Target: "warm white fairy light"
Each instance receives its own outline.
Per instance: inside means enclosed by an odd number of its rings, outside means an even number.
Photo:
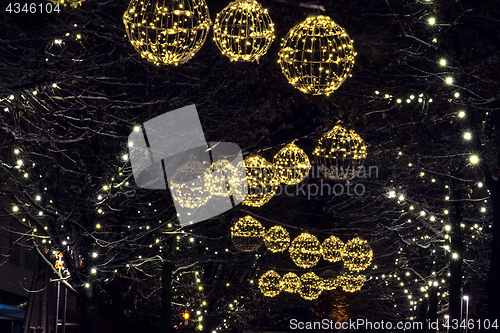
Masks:
[[[472,136],[470,132],[465,132],[463,136],[465,140],[471,140]]]
[[[446,59],[442,58],[444,59],[440,59],[439,64],[442,66],[446,66],[447,64],[447,63]]]
[[[453,78],[451,77],[446,77],[445,82],[450,85],[453,84]]]
[[[432,25],[436,24],[436,19],[434,17],[430,17],[428,20],[428,22],[431,26]]]
[[[470,156],[470,161],[472,164],[476,164],[479,163],[479,159],[477,155],[474,155]]]
[[[458,115],[460,118],[464,118],[465,116],[465,111],[460,111],[458,114]]]

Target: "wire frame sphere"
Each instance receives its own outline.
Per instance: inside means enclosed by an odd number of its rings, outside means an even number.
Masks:
[[[342,288],[344,291],[349,292],[355,292],[360,290],[363,286],[366,281],[366,277],[362,274],[358,274],[346,271],[347,272],[343,272],[336,278],[338,286]]]
[[[248,193],[246,197],[242,202],[244,205],[256,207],[260,207],[266,203],[275,195],[278,183],[275,178],[275,172],[273,164],[257,154],[246,158],[244,162],[245,164],[246,175],[248,184]]]
[[[285,251],[288,247],[290,243],[290,239],[289,234],[286,229],[280,226],[274,226],[268,230],[265,236],[264,241],[267,249],[274,253],[281,252]]]
[[[322,279],[313,272],[308,272],[301,276],[300,280],[301,282],[299,290],[301,297],[307,300],[313,300],[317,299],[323,290],[322,285]]]
[[[323,278],[321,282],[321,286],[323,290],[327,290],[328,291],[333,290],[337,288],[338,284],[337,278]]]
[[[281,279],[280,275],[276,271],[271,270],[262,275],[259,280],[258,285],[260,290],[265,296],[270,297],[274,297],[278,295],[282,290]]]
[[[324,259],[331,262],[337,262],[342,260],[342,252],[344,247],[344,243],[337,237],[335,236],[331,236],[325,240],[322,245],[322,254]]]
[[[211,197],[211,195],[205,186],[202,176],[206,170],[208,168],[197,160],[190,160],[176,170],[172,177],[171,192],[175,200],[179,203],[181,207],[188,208],[198,208],[206,204]]]
[[[205,185],[209,192],[214,196],[219,196],[226,197],[232,194],[230,188],[228,188],[227,180],[229,179],[234,172],[234,168],[228,160],[220,160],[212,164],[205,172],[204,177]]]
[[[274,39],[274,25],[267,11],[256,0],[237,0],[232,2],[218,14],[214,24],[214,40],[221,53],[226,56],[232,61],[256,61],[267,52]]]
[[[77,8],[80,4],[81,6],[83,1],[84,2],[86,0],[50,0],[48,1],[55,5],[60,4],[64,6],[65,7],[69,5],[69,6],[73,8]]]
[[[325,177],[332,180],[349,180],[355,177],[362,168],[367,155],[366,145],[361,137],[356,132],[347,129],[339,125],[322,135],[313,153],[316,164]]]
[[[211,23],[208,8],[205,0],[132,0],[123,16],[123,20],[129,40],[134,48],[142,57],[156,65],[176,65],[185,63],[189,60],[198,52],[205,42]]]
[[[309,268],[315,266],[319,260],[321,256],[321,244],[317,238],[313,235],[306,233],[302,233],[293,240],[289,248],[290,255],[294,263],[298,266],[304,268]]]
[[[301,281],[299,277],[294,273],[293,272],[289,272],[283,276],[280,282],[281,283],[281,287],[283,291],[291,293],[298,293],[301,286]]]
[[[371,263],[373,255],[373,251],[367,241],[357,237],[352,239],[346,243],[342,252],[342,259],[344,263],[344,267],[352,271],[358,272],[366,269]]]
[[[320,15],[308,18],[291,29],[281,44],[281,49],[279,53],[279,61],[282,71],[289,83],[302,92],[315,95],[328,95],[338,89],[350,75],[356,54],[353,47],[353,42],[343,28],[338,25],[329,17]]]
[[[292,142],[280,150],[274,157],[273,161],[276,171],[276,177],[279,182],[291,185],[300,183],[306,178],[311,168],[311,165],[308,157],[302,149],[301,149]]]
[[[261,246],[265,234],[265,230],[259,221],[250,216],[245,217],[241,218],[231,227],[231,239],[233,244],[239,251],[246,252],[252,252],[257,250]]]

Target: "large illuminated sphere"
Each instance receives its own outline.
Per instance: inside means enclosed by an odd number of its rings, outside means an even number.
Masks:
[[[289,248],[290,255],[294,263],[298,266],[304,268],[309,268],[315,266],[321,257],[321,244],[317,238],[313,235],[307,233],[303,233],[294,239]]]
[[[205,185],[210,193],[214,196],[219,196],[226,197],[231,194],[231,190],[228,186],[228,180],[234,172],[234,168],[228,160],[220,160],[212,164],[206,171],[204,175]]]
[[[257,155],[253,155],[246,158],[244,162],[245,164],[246,176],[248,184],[248,193],[245,199],[242,203],[247,206],[260,207],[266,203],[275,195],[278,183],[275,177],[275,171],[274,166],[261,156]]]
[[[181,207],[188,208],[198,208],[206,204],[211,197],[210,193],[205,186],[203,176],[207,168],[200,162],[196,160],[190,160],[177,169],[172,177],[171,192],[174,199],[179,203]]]
[[[337,278],[337,285],[347,292],[355,292],[360,290],[363,286],[366,280],[365,276],[361,274],[352,273],[352,272],[345,271],[340,274]]]
[[[274,297],[278,295],[282,290],[281,279],[280,275],[276,271],[271,270],[262,275],[259,280],[258,284],[259,288],[264,295],[268,297]]]
[[[358,272],[366,269],[370,265],[373,256],[373,252],[370,246],[367,241],[356,237],[347,242],[344,247],[342,251],[342,259],[344,263],[344,267],[352,271]]]
[[[290,272],[286,274],[281,278],[281,287],[283,291],[291,293],[295,293],[299,291],[301,285],[301,281],[299,277],[294,273]]]
[[[287,230],[280,226],[272,226],[267,232],[264,239],[265,244],[268,250],[274,253],[281,252],[285,251],[288,247],[290,242],[289,232],[288,234]]]
[[[279,54],[279,61],[282,71],[289,83],[302,92],[315,95],[328,95],[336,90],[348,78],[353,67],[356,54],[353,47],[353,42],[343,28],[338,25],[329,17],[321,16],[310,17],[301,23],[293,27],[282,42]]]
[[[333,180],[348,180],[354,178],[362,168],[367,155],[367,151],[366,146],[362,138],[355,132],[338,125],[322,136],[313,152],[316,165],[326,178]]]
[[[245,252],[252,252],[257,250],[262,244],[265,233],[265,229],[259,221],[250,216],[245,217],[241,218],[231,227],[231,239],[235,247],[239,250]]]
[[[305,152],[293,143],[290,143],[280,150],[274,157],[273,161],[276,171],[276,177],[279,182],[291,185],[300,183],[306,178],[311,167],[309,159]]]
[[[204,44],[211,25],[208,8],[204,0],[131,0],[127,10],[123,15],[123,19],[128,37],[132,45],[142,57],[156,65],[176,65],[185,63],[197,53]]]
[[[214,40],[221,53],[226,56],[232,61],[256,61],[267,52],[274,39],[274,26],[268,12],[257,1],[251,0],[237,0],[232,2],[218,14],[214,24]]]
[[[301,276],[300,280],[301,282],[299,289],[299,293],[301,297],[307,300],[316,300],[323,290],[322,285],[322,279],[313,272],[308,272]]]
[[[342,260],[342,252],[344,247],[344,243],[337,237],[335,236],[331,236],[325,240],[322,245],[322,254],[324,259],[329,261],[332,262],[336,262]]]

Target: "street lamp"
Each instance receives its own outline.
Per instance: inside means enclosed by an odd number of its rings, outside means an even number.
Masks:
[[[465,333],[468,333],[468,314],[469,300],[469,296],[465,295],[462,297],[464,298],[462,299],[466,301],[466,316],[465,329]]]

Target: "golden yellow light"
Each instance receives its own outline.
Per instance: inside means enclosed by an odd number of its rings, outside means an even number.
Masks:
[[[156,65],[176,65],[185,63],[189,60],[198,52],[205,42],[211,23],[208,7],[205,0],[132,0],[123,16],[123,20],[129,40],[134,48],[142,57]]]
[[[282,42],[279,54],[279,61],[282,71],[289,83],[302,92],[315,95],[328,95],[338,89],[349,76],[354,64],[355,52],[353,46],[353,42],[343,28],[337,25],[330,17],[319,15],[321,16],[310,17],[293,27]]]
[[[311,168],[311,165],[308,157],[302,149],[301,149],[292,142],[280,150],[274,157],[273,161],[276,171],[276,177],[279,182],[291,185],[300,183],[306,178]]]
[[[347,242],[344,247],[342,253],[342,259],[344,263],[344,267],[352,271],[356,271],[358,272],[366,269],[371,263],[373,255],[373,251],[367,241],[356,237]]]
[[[324,259],[329,261],[332,262],[337,262],[341,260],[342,260],[342,252],[344,247],[344,243],[337,237],[332,235],[323,242],[322,247],[322,254]]]
[[[301,297],[307,300],[312,300],[317,299],[323,290],[322,287],[322,279],[313,272],[308,272],[301,276],[300,280],[301,282],[299,289],[299,293]]]
[[[301,281],[299,277],[294,273],[293,272],[289,272],[282,277],[281,282],[280,280],[282,290],[286,292],[293,293],[299,292],[300,287],[301,285]]]
[[[337,278],[337,283],[339,287],[341,287],[344,291],[349,292],[355,292],[360,290],[364,284],[366,280],[365,276],[361,274],[358,274],[346,271],[346,272],[341,273]]]
[[[241,218],[231,227],[231,239],[234,246],[239,250],[245,252],[252,252],[257,250],[261,246],[265,234],[265,230],[259,221],[250,216],[245,217]]]
[[[322,135],[313,153],[316,164],[325,177],[332,180],[348,180],[354,178],[362,168],[367,155],[367,148],[362,138],[356,132],[347,129],[339,125]]]
[[[220,160],[212,164],[205,172],[204,177],[205,182],[205,186],[212,196],[219,196],[226,197],[231,194],[231,190],[228,186],[228,181],[234,171],[234,168],[228,160]]]
[[[258,284],[259,288],[264,295],[268,297],[274,297],[278,295],[282,290],[281,279],[280,275],[276,271],[271,270],[262,275],[259,280]]]
[[[323,290],[327,290],[328,291],[333,290],[337,288],[338,284],[337,278],[323,278],[321,282],[321,286]]]
[[[248,193],[246,197],[242,202],[244,205],[256,207],[260,207],[266,203],[275,195],[278,183],[275,177],[275,172],[273,164],[272,164],[262,157],[258,155],[254,155],[246,158],[244,162],[245,164],[246,176],[248,184]]]
[[[48,1],[55,5],[58,4],[62,5],[65,7],[69,5],[69,6],[73,8],[77,8],[80,4],[81,6],[83,1],[84,2],[86,0],[50,0]]]
[[[211,197],[211,194],[205,186],[203,176],[208,168],[197,160],[190,160],[177,169],[172,177],[171,188],[171,192],[174,199],[179,203],[181,207],[188,208],[198,208],[206,204]]]
[[[321,244],[317,238],[313,235],[307,233],[303,233],[294,239],[289,248],[290,255],[294,263],[298,266],[304,268],[309,268],[315,266],[319,260],[321,256]]]
[[[268,230],[265,236],[264,241],[267,249],[274,253],[281,252],[285,251],[288,247],[290,242],[289,232],[288,234],[287,230],[280,226],[274,226]]]
[[[227,6],[218,14],[214,24],[214,40],[221,53],[226,56],[232,61],[256,61],[267,52],[274,39],[274,25],[267,11],[256,0],[237,0],[232,2]]]

